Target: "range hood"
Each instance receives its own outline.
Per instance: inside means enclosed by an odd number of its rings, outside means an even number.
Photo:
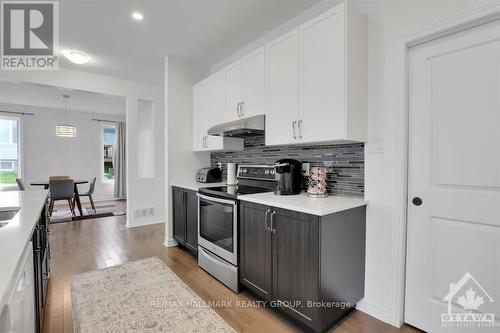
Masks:
[[[208,135],[233,137],[242,138],[252,136],[264,135],[265,131],[265,115],[260,115],[242,119],[241,119],[213,126],[209,129],[207,133]]]

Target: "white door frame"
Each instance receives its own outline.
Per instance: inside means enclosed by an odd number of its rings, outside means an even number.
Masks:
[[[394,286],[390,291],[390,302],[388,307],[387,320],[390,324],[399,327],[404,323],[405,289],[407,213],[408,193],[408,143],[409,124],[408,119],[409,115],[408,92],[409,85],[408,62],[409,48],[416,45],[474,27],[500,18],[500,1],[496,1],[467,12],[459,16],[408,35],[402,36],[396,41],[395,50],[395,67],[394,84],[391,88],[395,99],[392,104],[394,108],[394,131],[393,135],[394,141],[395,198],[393,205],[392,232],[392,245],[390,263],[390,278],[389,285]]]

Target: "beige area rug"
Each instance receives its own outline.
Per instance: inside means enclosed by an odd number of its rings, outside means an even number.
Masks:
[[[235,332],[230,326],[157,257],[150,257],[116,266],[72,276],[71,287],[73,318],[74,333],[136,332]]]

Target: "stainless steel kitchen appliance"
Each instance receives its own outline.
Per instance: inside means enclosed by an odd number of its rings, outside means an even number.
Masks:
[[[238,273],[238,195],[272,192],[275,187],[275,170],[273,165],[239,165],[237,173],[238,185],[202,188],[198,191],[198,265],[211,274],[235,292],[239,292]]]
[[[221,170],[220,168],[214,167],[206,167],[208,168],[203,168],[198,170],[196,176],[196,180],[197,182],[208,183],[220,182],[222,181]]]

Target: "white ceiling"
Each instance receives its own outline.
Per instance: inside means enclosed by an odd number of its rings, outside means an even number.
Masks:
[[[126,111],[126,98],[76,90],[71,90],[48,86],[21,82],[8,82],[0,81],[0,103],[24,105],[57,109],[63,110],[63,100],[62,95],[66,94],[70,96],[69,103],[69,109],[72,110],[113,115],[125,115]]]
[[[161,83],[163,79],[163,58],[168,55],[176,56],[203,65],[210,66],[220,61],[265,33],[280,25],[321,0],[135,0],[59,0],[60,22],[60,47],[79,49],[88,53],[95,59],[92,63],[81,66],[69,63],[66,59],[62,59],[61,66],[151,83]],[[135,9],[144,13],[144,21],[138,22],[133,20],[130,15]]]

